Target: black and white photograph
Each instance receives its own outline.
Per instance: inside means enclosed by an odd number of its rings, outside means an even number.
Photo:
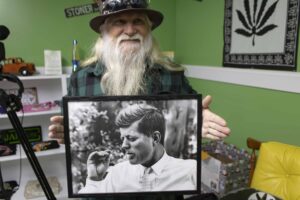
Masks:
[[[192,194],[199,193],[201,168],[200,159],[202,115],[201,94],[191,95],[168,95],[146,96],[117,96],[83,97],[64,97],[63,102],[64,107],[65,143],[66,148],[69,197],[97,197],[105,195],[131,194],[158,193]]]
[[[296,71],[297,52],[299,21],[299,0],[225,0],[224,33],[224,48],[223,65],[226,67],[251,68],[255,68],[279,70]]]

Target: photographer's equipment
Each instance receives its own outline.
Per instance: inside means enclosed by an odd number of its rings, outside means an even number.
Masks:
[[[10,33],[9,29],[5,26],[4,25],[0,25],[0,40],[5,40],[8,36]],[[0,43],[0,61],[5,59],[5,48],[3,43],[1,41]]]
[[[4,45],[1,41],[0,43],[0,61],[5,59],[5,50]],[[1,71],[1,66],[0,68]],[[1,62],[0,64],[1,65]]]
[[[10,33],[9,29],[5,26],[4,25],[0,25],[0,40],[5,40],[7,38]]]
[[[8,196],[9,198],[18,190],[19,186],[18,183],[16,181],[12,180],[13,181],[7,181],[3,183],[3,188],[5,189],[5,193],[2,192],[2,188],[1,187],[0,195],[0,199],[6,199]]]
[[[2,89],[0,89],[0,106],[2,106],[6,112],[11,123],[13,127],[16,131],[20,140],[21,144],[32,167],[48,200],[56,200],[52,190],[35,155],[31,145],[28,140],[24,132],[24,130],[16,113],[22,109],[22,105],[21,101],[22,93],[24,90],[23,84],[17,76],[13,75],[0,74],[0,80],[6,79],[7,80],[18,84],[19,88],[17,95],[12,94],[8,94]],[[6,192],[3,185],[2,175],[0,170],[0,182],[1,191],[6,195],[5,199],[9,199],[10,197],[4,193]]]

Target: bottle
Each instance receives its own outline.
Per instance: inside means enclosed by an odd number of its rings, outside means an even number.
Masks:
[[[80,59],[79,55],[78,42],[77,40],[73,40],[73,44],[72,57],[72,72],[74,72],[78,69],[79,65]]]

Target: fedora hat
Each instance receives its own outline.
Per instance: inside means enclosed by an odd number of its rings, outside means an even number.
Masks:
[[[99,6],[100,16],[98,16],[94,18],[90,21],[90,26],[95,32],[100,33],[100,27],[108,17],[118,14],[127,12],[132,11],[145,13],[148,16],[152,23],[152,30],[159,26],[163,20],[163,15],[161,12],[154,10],[148,8],[148,4],[147,0],[100,0]]]

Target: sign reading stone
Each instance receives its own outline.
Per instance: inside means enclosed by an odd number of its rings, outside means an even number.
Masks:
[[[67,8],[64,10],[65,12],[66,17],[68,18],[72,17],[85,15],[90,14],[95,12],[99,12],[99,8],[97,4],[95,3],[91,4],[89,4],[77,6],[75,7]]]

